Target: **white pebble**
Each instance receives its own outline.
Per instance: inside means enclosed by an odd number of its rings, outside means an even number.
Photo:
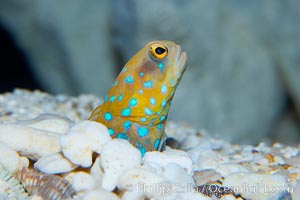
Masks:
[[[41,157],[34,165],[35,168],[42,172],[49,174],[53,174],[64,173],[69,172],[78,167],[75,165],[67,159],[60,153],[56,153],[54,154],[53,154]]]
[[[256,154],[254,157],[253,162],[258,164],[259,165],[264,166],[268,166],[269,164],[268,158],[267,160],[264,155],[260,154]]]
[[[89,174],[85,172],[80,171],[78,172],[74,172],[67,175],[66,178],[72,185],[72,186],[77,193],[89,191],[96,189],[96,188],[100,186],[98,185],[96,180]]]
[[[167,134],[168,138],[173,138],[181,144],[185,141],[186,137],[192,135],[196,135],[194,134],[198,131],[187,124],[181,123],[183,124],[179,124],[172,121],[168,121],[166,125],[166,129],[165,130]]]
[[[28,120],[17,121],[17,124],[24,125],[28,127],[44,130],[48,131],[62,134],[67,132],[73,123],[72,121],[65,117],[63,117],[59,115],[47,113],[46,114],[42,114],[38,116],[35,118]]]
[[[256,200],[267,199],[271,198],[275,194],[280,192],[287,188],[288,185],[284,176],[280,175],[272,174],[264,174],[244,173],[234,173],[236,174],[232,174],[225,178],[223,185],[229,187],[238,194],[240,193],[244,198]]]
[[[21,170],[24,165],[24,164],[17,152],[15,151],[11,148],[7,146],[0,142],[0,162],[4,167],[7,170],[12,174],[20,170]]]
[[[184,149],[188,149],[186,150],[190,149],[195,148],[199,143],[200,142],[199,137],[194,134],[190,134],[192,135],[188,135],[185,139],[180,145],[181,148]]]
[[[98,189],[99,190],[90,191],[88,192],[79,199],[84,200],[101,200],[99,199],[108,200],[120,200],[120,198],[116,195],[107,191]]]
[[[95,162],[94,162],[92,167],[91,167],[90,171],[91,177],[92,175],[100,186],[103,178],[104,173],[102,168],[101,167],[100,162],[100,158],[99,156],[95,159]]]
[[[200,152],[197,153],[198,155],[195,161],[197,161],[195,164],[196,169],[198,170],[211,169],[215,169],[222,163],[226,162],[228,160],[225,158],[213,151],[208,149],[209,150],[204,150]]]
[[[193,177],[197,186],[202,185],[208,183],[215,182],[221,179],[222,178],[221,174],[217,172],[213,169],[204,169],[206,170],[194,171]]]
[[[299,150],[297,148],[291,147],[287,147],[283,149],[282,148],[281,152],[286,159],[289,159],[298,155],[299,154]]]
[[[231,174],[238,172],[243,172],[247,173],[251,171],[250,170],[240,164],[230,163],[223,163],[221,164],[216,168],[216,172],[220,173],[223,177],[226,177]]]
[[[205,139],[199,140],[199,136],[197,136],[194,134],[192,135],[190,135],[185,139],[192,140],[191,142],[187,141],[188,142],[192,144],[187,144],[193,146],[191,147],[193,148],[189,148],[191,149],[197,149],[197,151],[200,151],[208,149],[213,149],[214,147],[211,140],[203,140]],[[197,144],[194,143],[197,142]],[[186,145],[186,144],[182,144],[185,145]],[[184,148],[187,148],[188,149],[187,147]]]
[[[155,163],[163,168],[164,168],[170,163],[175,163],[181,166],[182,167],[190,174],[192,173],[192,161],[188,154],[186,152],[178,150],[171,149],[163,152],[152,151],[154,152],[147,152],[144,157],[143,160],[143,164],[151,163]]]
[[[156,174],[161,175],[163,174],[163,168],[157,164],[155,163],[147,162],[147,163],[142,165],[142,168],[148,171],[152,172]]]
[[[120,176],[118,182],[118,188],[121,190],[125,190],[129,192],[133,192],[132,191],[148,198],[153,198],[157,199],[162,197],[167,198],[168,196],[172,196],[172,197],[177,194],[174,194],[172,188],[172,184],[165,178],[154,173],[141,168],[135,168],[124,171]]]
[[[276,165],[280,164],[278,165],[283,165],[287,163],[285,161],[282,157],[278,156],[275,155],[274,158],[275,163]]]
[[[66,157],[72,162],[77,165],[84,167],[90,167],[92,164],[92,155],[94,151],[99,154],[102,150],[104,144],[111,140],[111,138],[106,127],[100,123],[92,121],[85,120],[78,123],[71,128],[67,133],[67,134],[60,137],[60,143],[62,147],[62,151],[65,157]]]
[[[169,180],[174,184],[178,186],[183,188],[186,187],[191,187],[195,185],[195,183],[191,175],[186,172],[180,165],[173,163],[169,163],[165,168],[163,175],[163,176]]]
[[[103,150],[100,157],[101,165],[105,172],[103,177],[102,186],[105,190],[112,191],[116,187],[118,178],[122,174],[124,170],[129,169],[140,166],[142,157],[140,151],[131,145],[127,140],[121,139],[114,139],[104,145]]]
[[[23,126],[19,125],[5,124],[0,124],[0,141],[8,146],[9,146],[22,155],[27,156],[32,159],[35,160],[43,156],[59,152],[61,151],[61,148],[59,142],[57,133],[50,132],[28,127]]]

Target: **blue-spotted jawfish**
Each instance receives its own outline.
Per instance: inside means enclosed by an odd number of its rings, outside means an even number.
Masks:
[[[171,41],[152,41],[147,44],[131,58],[122,70],[105,98],[104,103],[96,108],[89,117],[89,120],[97,121],[107,126],[110,134],[114,138],[118,138],[127,139],[130,143],[138,148],[143,155],[148,151],[159,150],[163,149],[166,137],[164,130],[168,114],[175,91],[186,68],[186,63],[187,57],[185,52],[182,52],[180,46]]]

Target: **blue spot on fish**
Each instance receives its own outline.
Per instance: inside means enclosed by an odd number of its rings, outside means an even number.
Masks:
[[[114,130],[110,128],[108,128],[108,131],[110,135],[113,135],[114,134]]]
[[[110,102],[113,102],[114,101],[116,97],[114,95],[110,97]]]
[[[139,95],[140,94],[143,94],[143,90],[139,89],[141,90],[138,90]]]
[[[156,101],[155,98],[150,98],[150,103],[151,105],[155,105]]]
[[[108,121],[112,120],[112,114],[108,112],[107,111],[104,115],[104,119]]]
[[[146,107],[144,111],[146,115],[152,115],[153,113],[151,109],[147,107]]]
[[[164,66],[163,62],[159,62],[157,65],[161,72],[165,71],[164,70]]]
[[[165,100],[163,100],[161,104],[163,107],[166,105],[167,101]]]
[[[128,70],[126,69],[128,68],[124,67],[121,72],[126,72]]]
[[[121,95],[123,94],[119,95],[118,100],[119,101],[121,101],[123,99],[123,95]]]
[[[152,88],[152,82],[150,79],[149,81],[145,81],[143,84],[144,88]]]
[[[125,130],[129,130],[131,126],[131,122],[129,121],[125,121],[123,125],[123,126]]]
[[[130,83],[128,84],[133,84],[134,81],[132,76],[128,76],[125,78],[125,82]]]
[[[158,124],[160,125],[157,125],[157,129],[160,130],[162,129],[162,124]]]
[[[160,117],[160,121],[163,121],[165,119],[165,115],[163,115]]]
[[[118,133],[116,137],[116,138],[129,140],[128,136],[124,133]]]
[[[156,112],[156,115],[161,115],[159,114],[163,111],[162,110],[158,110],[160,111]]]
[[[155,122],[157,118],[153,118],[152,117],[151,122]]]
[[[131,106],[133,106],[137,105],[137,99],[135,98],[131,98],[129,102],[130,107]]]
[[[144,75],[144,72],[140,72],[139,75],[141,77],[145,76]]]
[[[147,118],[145,117],[141,117],[140,120],[140,122],[146,122],[147,120]]]
[[[161,88],[161,93],[163,93],[163,94],[167,92],[167,87],[164,85],[162,85]]]
[[[131,109],[130,108],[126,108],[122,110],[121,113],[122,116],[129,116],[131,112]]]
[[[144,136],[148,135],[149,131],[147,127],[140,126],[140,128],[139,126],[137,131],[139,136],[142,137],[146,137]]]

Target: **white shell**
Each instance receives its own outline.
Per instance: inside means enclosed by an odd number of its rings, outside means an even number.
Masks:
[[[62,135],[60,138],[60,142],[64,156],[70,160],[73,164],[79,165],[83,167],[90,167],[92,164],[92,156],[93,152],[100,153],[102,149],[104,144],[111,140],[111,138],[106,127],[100,123],[92,121],[85,120],[80,122],[75,125],[68,131],[66,135]]]
[[[23,186],[30,195],[37,195],[42,197],[43,199],[48,200],[56,199],[58,200],[69,199],[76,194],[75,193],[75,192],[71,185],[67,180],[55,175],[52,175],[40,173],[35,171],[24,168],[23,168],[19,174],[18,173],[18,178],[20,182],[21,182]]]

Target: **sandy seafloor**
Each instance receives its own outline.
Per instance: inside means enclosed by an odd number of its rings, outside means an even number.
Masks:
[[[137,171],[131,170],[133,174],[150,178],[142,180],[147,184],[147,180],[153,184],[156,180],[173,186],[167,194],[157,191],[150,191],[148,184],[148,191],[141,191],[134,194],[121,185],[128,183],[134,184],[133,178],[140,180],[129,173],[123,181],[121,176],[125,176],[125,171],[121,173],[117,183],[106,182],[108,172],[101,160],[101,150],[98,156],[96,149],[93,155],[99,158],[100,174],[98,180],[92,180],[91,169],[97,164],[93,158],[93,166],[82,168],[73,166],[81,165],[68,158],[71,162],[69,171],[58,175],[69,180],[77,194],[72,198],[77,199],[224,199],[292,199],[296,200],[300,198],[299,176],[300,172],[300,147],[292,147],[277,143],[270,146],[262,143],[256,146],[231,144],[224,140],[215,138],[205,131],[199,131],[183,123],[168,121],[166,131],[168,136],[177,141],[179,151],[167,147],[166,152],[160,153],[156,152],[145,156],[142,160],[139,156],[132,158],[138,160]],[[93,95],[81,95],[77,97],[72,97],[65,95],[59,95],[55,96],[38,91],[32,91],[17,89],[12,92],[0,95],[0,136],[10,138],[11,133],[2,131],[10,125],[17,125],[21,131],[22,126],[27,126],[24,120],[29,120],[32,125],[41,121],[30,120],[41,114],[50,113],[59,115],[66,119],[68,118],[73,124],[77,124],[88,118],[93,108],[102,103],[102,99]],[[3,175],[0,175],[0,199],[17,199],[14,189]],[[10,152],[16,151],[20,157],[26,158],[26,150],[20,150],[13,144],[19,142],[17,137],[13,142],[0,141],[1,145],[8,147]],[[34,164],[41,156],[29,156],[29,168],[33,169]],[[25,192],[25,198],[32,199],[41,199],[39,194],[32,192],[29,198]],[[68,173],[73,173],[72,177],[81,177],[79,183],[68,177]],[[184,187],[198,188],[200,192],[192,191],[186,192]],[[1,155],[0,164],[5,167],[6,155]],[[12,174],[6,171],[6,176],[18,176],[19,169]],[[112,153],[111,157],[117,156]],[[135,154],[135,150],[130,150]],[[43,129],[44,125],[39,128]]]

